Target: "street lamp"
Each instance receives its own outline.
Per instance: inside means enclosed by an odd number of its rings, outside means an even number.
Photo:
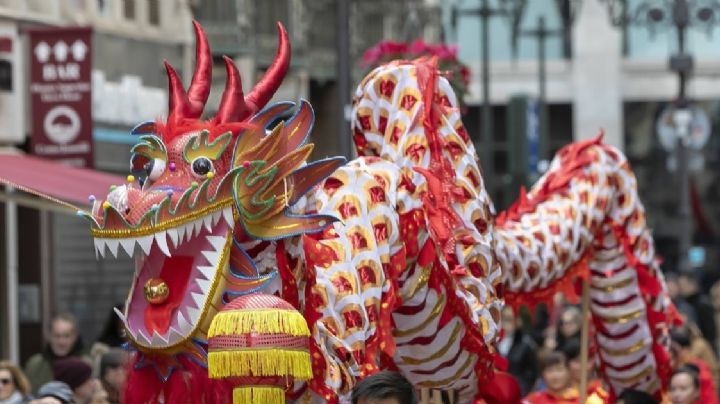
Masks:
[[[691,133],[690,128],[692,117],[689,102],[686,95],[686,82],[693,68],[693,57],[685,52],[685,36],[687,28],[702,28],[709,34],[720,21],[720,0],[646,0],[638,2],[634,9],[630,11],[627,0],[603,0],[607,5],[612,25],[623,27],[633,24],[647,27],[651,34],[663,29],[673,28],[677,31],[678,52],[670,57],[669,64],[670,69],[678,74],[679,83],[678,96],[674,104],[672,119],[675,130],[678,174],[680,187],[679,216],[681,223],[679,242],[679,252],[680,256],[679,269],[683,271],[690,269],[688,254],[692,241],[692,225],[690,219],[688,148]]]
[[[467,15],[480,16],[481,26],[481,35],[480,40],[482,64],[481,70],[482,78],[483,100],[480,118],[481,128],[481,134],[480,138],[482,145],[481,149],[482,163],[488,188],[492,190],[494,174],[493,141],[493,130],[489,86],[490,77],[489,62],[489,21],[491,17],[500,16],[515,18],[520,15],[526,4],[527,0],[497,0],[497,7],[491,7],[488,0],[482,0],[479,8],[461,8],[453,6],[451,10],[451,24],[457,38],[457,21],[459,17]]]
[[[537,39],[538,55],[538,99],[540,138],[539,160],[545,160],[549,159],[549,138],[548,134],[549,122],[546,103],[546,64],[545,49],[546,41],[549,36],[558,36],[562,37],[564,44],[564,56],[569,57],[569,50],[568,41],[570,28],[577,14],[581,0],[555,0],[556,6],[559,13],[562,17],[562,25],[560,28],[552,29],[547,28],[544,15],[539,15],[537,21],[536,27],[532,29],[521,29],[522,9],[512,25],[512,40],[513,56],[517,55],[518,44],[520,37],[533,37]]]

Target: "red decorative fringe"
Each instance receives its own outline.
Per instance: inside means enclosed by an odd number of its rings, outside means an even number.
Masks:
[[[141,354],[137,353],[128,376],[124,398],[124,404],[140,404],[159,403],[162,396],[165,403],[232,403],[232,391],[233,385],[228,381],[210,379],[206,368],[182,356],[177,359],[182,368],[175,368],[166,382],[162,380],[154,367],[150,365],[140,368],[134,368]]]

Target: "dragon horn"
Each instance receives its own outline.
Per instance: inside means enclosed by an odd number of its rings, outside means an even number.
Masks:
[[[191,83],[187,93],[184,88],[182,82],[173,67],[166,60],[165,65],[169,80],[169,113],[168,122],[172,119],[190,118],[195,119],[201,116],[206,101],[209,95],[212,75],[212,58],[209,45],[205,33],[197,21],[193,21],[196,37],[196,60],[195,69]]]
[[[221,99],[215,119],[216,123],[223,123],[240,121],[247,117],[251,112],[245,103],[240,75],[232,60],[226,56],[224,56],[226,66],[227,76],[226,86]]]
[[[280,85],[288,69],[290,60],[290,45],[286,30],[280,22],[277,23],[279,33],[277,53],[273,62],[266,72],[263,77],[254,87],[250,94],[245,98],[245,102],[248,106],[251,112],[254,113],[263,108],[274,94]]]

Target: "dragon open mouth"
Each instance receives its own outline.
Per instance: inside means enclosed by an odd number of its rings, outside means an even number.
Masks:
[[[157,348],[171,348],[182,343],[195,334],[209,308],[213,303],[223,270],[227,263],[231,245],[234,221],[232,206],[224,207],[198,218],[178,218],[172,223],[182,222],[174,227],[158,225],[158,231],[148,234],[149,228],[135,232],[137,237],[113,238],[95,237],[95,248],[104,256],[106,246],[115,257],[120,247],[130,255],[136,254],[135,275],[124,314],[116,310],[127,330],[128,338],[141,347]],[[145,287],[149,282],[162,283],[166,290],[159,300],[153,301]]]

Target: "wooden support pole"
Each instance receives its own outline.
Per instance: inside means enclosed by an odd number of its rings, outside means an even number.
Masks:
[[[579,390],[579,403],[585,403],[587,397],[588,383],[588,376],[589,336],[589,280],[583,280],[582,303],[582,308],[581,349],[581,355],[580,359],[581,375]]]

